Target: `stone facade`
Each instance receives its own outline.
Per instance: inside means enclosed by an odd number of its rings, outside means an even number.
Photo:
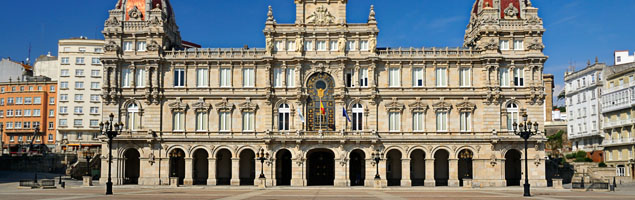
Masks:
[[[113,143],[113,175],[116,184],[167,185],[172,177],[179,177],[181,184],[236,185],[253,184],[262,169],[268,186],[286,185],[383,186],[391,185],[460,186],[463,180],[471,179],[474,187],[517,185],[521,180],[523,141],[509,129],[524,112],[543,129],[545,92],[543,82],[543,65],[547,58],[542,52],[543,23],[529,1],[513,0],[504,5],[487,0],[477,0],[465,36],[465,46],[457,48],[377,48],[377,36],[379,32],[373,6],[366,23],[346,23],[346,0],[295,0],[297,17],[294,24],[278,24],[270,6],[265,26],[266,48],[238,49],[203,48],[184,49],[169,0],[128,0],[119,2],[106,21],[104,30],[105,42],[103,93],[104,105],[103,116],[114,113],[115,119],[125,123],[124,130]],[[545,173],[544,135],[540,134],[529,139],[528,159],[530,183],[535,186],[546,186]],[[143,74],[130,85],[121,81],[130,72]],[[102,165],[107,166],[108,151],[107,140],[103,138]],[[267,159],[262,165],[257,159],[262,151]],[[103,166],[101,182],[105,182],[108,168]],[[379,181],[373,181],[377,169]],[[146,51],[135,51],[141,45]]]

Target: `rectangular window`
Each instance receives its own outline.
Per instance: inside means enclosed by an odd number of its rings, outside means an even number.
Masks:
[[[82,140],[83,138],[83,133],[82,132],[78,132],[77,135],[77,140]]]
[[[90,107],[90,114],[99,114],[99,107]],[[51,111],[53,111],[52,109]]]
[[[273,73],[273,87],[282,87],[282,68],[274,68]]]
[[[284,43],[281,41],[275,41],[274,46],[274,51],[284,51]]]
[[[417,132],[424,131],[424,121],[425,117],[423,112],[414,112],[413,115],[413,131]]]
[[[436,68],[436,86],[439,87],[447,87],[447,68]]]
[[[295,87],[295,69],[293,68],[287,68],[286,71],[286,84],[288,88]]]
[[[13,123],[11,122],[7,122],[6,125],[7,130],[8,129],[12,129],[13,127]],[[12,135],[11,137],[13,137]]]
[[[196,115],[196,120],[197,118],[196,125],[196,130],[199,131],[206,131],[208,126],[208,113],[204,112],[197,112]]]
[[[37,105],[41,104],[41,97],[34,97],[33,100],[33,104]],[[2,102],[3,104],[3,101]]]
[[[10,142],[14,142],[14,136],[10,136],[10,140],[9,138]],[[9,123],[7,123],[7,128],[9,128]]]
[[[50,109],[49,112],[49,117],[54,117],[55,115],[55,111],[52,109]]]
[[[16,97],[16,103],[15,104],[19,105],[23,104],[23,98],[21,97]]]
[[[122,68],[121,73],[122,78],[121,79],[121,86],[124,87],[130,87],[131,85],[131,71],[130,69],[126,67],[127,68]]]
[[[49,122],[48,127],[48,129],[54,129],[54,122]],[[52,137],[52,134],[51,135]]]
[[[424,75],[423,68],[413,68],[413,83],[413,87],[420,87],[424,86]]]
[[[231,125],[231,116],[230,112],[220,112],[219,115],[219,130],[222,131],[230,131]]]
[[[400,87],[400,81],[401,83],[400,76],[400,69],[398,68],[389,68],[389,86],[392,87]]]
[[[519,86],[517,87],[524,86],[524,70],[521,68],[514,68],[514,86]]]
[[[67,69],[62,69],[60,72],[60,76],[63,77],[67,77],[71,76],[69,74],[69,70]]]
[[[15,110],[15,116],[22,116],[22,110]]]
[[[123,47],[124,51],[133,51],[133,43],[130,41],[124,41],[123,43]]]
[[[176,87],[185,87],[185,69],[183,68],[178,68],[174,69],[174,81],[173,85]]]
[[[48,91],[52,92],[55,92],[55,86],[50,86],[50,90]]]
[[[74,114],[83,114],[83,107],[81,106],[78,106],[74,107]]]
[[[499,74],[500,86],[504,87],[508,87],[510,83],[509,78],[509,73],[508,68],[499,68]]]
[[[460,131],[465,131],[463,132],[471,131],[471,113],[469,112],[461,112],[460,115]]]
[[[254,131],[255,122],[254,119],[254,113],[252,112],[244,112],[242,113],[243,127],[243,131]]]
[[[137,43],[137,51],[143,52],[141,51],[146,51],[146,42],[144,41],[140,41],[138,42]]]
[[[6,116],[9,117],[13,116],[13,110],[7,110]]]
[[[448,113],[444,111],[441,111],[436,113],[436,121],[437,131],[447,131],[448,129],[448,125],[447,121]]]
[[[400,127],[401,119],[400,120],[401,114],[398,112],[389,112],[389,131],[400,131]]]
[[[220,71],[220,86],[223,87],[231,87],[231,69],[229,68],[221,68]]]
[[[80,89],[78,90],[84,89],[84,85],[82,81],[79,81],[75,82],[75,89]]]
[[[507,40],[500,40],[500,50],[509,50],[509,41]]]
[[[74,99],[76,101],[83,101],[83,94],[75,94]]]
[[[35,117],[41,116],[41,110],[39,109],[34,109],[33,112],[32,116],[37,116]]]
[[[296,45],[295,41],[287,41],[286,46],[286,50],[289,51],[295,51],[296,47]]]
[[[336,41],[330,41],[330,46],[329,44],[330,48],[330,51],[338,51],[338,42]]]
[[[25,97],[24,100],[24,104],[32,104],[32,98],[30,97]]]
[[[32,115],[32,110],[28,109],[25,109],[24,112],[24,116],[28,116],[27,117]]]
[[[135,83],[137,88],[141,88],[145,87],[146,83],[145,82],[145,69],[141,68],[136,68],[135,79]]]
[[[354,41],[347,41],[346,46],[346,50],[349,51],[355,51],[357,49],[356,42]]]
[[[4,111],[0,110],[0,117],[4,117]]]
[[[75,119],[74,122],[74,126],[82,126],[83,122],[83,120],[81,119]]]
[[[185,118],[184,113],[185,112],[174,112],[173,115],[173,131],[184,131]]]
[[[317,51],[326,51],[326,41],[317,41]]]
[[[77,65],[81,65],[85,64],[84,57],[77,57],[76,59],[76,63]]]
[[[254,82],[255,84],[254,68],[244,68],[243,71],[243,87],[253,87],[255,86]]]
[[[61,102],[65,102],[68,101],[68,94],[60,94],[60,100]]]
[[[353,87],[353,73],[354,73],[352,69],[348,69],[350,70],[346,70],[345,79],[346,88],[347,87]]]
[[[462,87],[467,87],[471,86],[471,69],[469,68],[460,68],[459,79],[459,85]]]
[[[81,53],[85,53],[86,52],[86,48],[84,47],[79,47],[79,52]]]
[[[99,82],[91,82],[91,89],[96,90],[100,89]]]
[[[207,87],[209,82],[209,73],[207,68],[198,68],[197,71],[197,87]]]
[[[7,99],[7,105],[13,105],[14,103],[14,98],[10,98],[12,97],[8,98]]]
[[[99,77],[100,75],[100,70],[91,70],[91,76],[94,77]]]
[[[99,102],[100,100],[100,95],[95,94],[91,94],[90,97],[90,101],[93,102]]]
[[[312,51],[314,50],[313,45],[313,41],[305,41],[304,51]]]
[[[360,80],[359,79],[359,83],[360,87],[368,87],[368,69],[366,68],[361,68],[358,75]]]
[[[60,61],[62,65],[63,64],[69,64],[69,57],[61,57]]]
[[[98,58],[92,58],[92,63],[93,65],[97,65],[101,64],[100,59]]]
[[[368,51],[369,49],[369,42],[366,40],[364,40],[360,42],[360,50],[363,51]]]
[[[514,40],[514,50],[524,50],[524,47],[523,40]]]
[[[99,127],[99,121],[97,120],[90,120],[89,122],[89,126],[92,127]]]
[[[24,122],[23,124],[23,128],[26,129],[32,128],[31,127],[31,123],[29,122]]]
[[[95,48],[94,51],[96,53],[103,53],[103,49],[101,48]]]

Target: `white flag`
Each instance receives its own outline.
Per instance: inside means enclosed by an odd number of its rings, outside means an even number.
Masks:
[[[300,108],[298,108],[297,111],[299,115],[300,119],[302,123],[305,123],[305,119]]]

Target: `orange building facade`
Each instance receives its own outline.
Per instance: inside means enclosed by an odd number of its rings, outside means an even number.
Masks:
[[[33,140],[34,145],[45,145],[49,150],[54,149],[56,136],[56,106],[57,82],[53,81],[30,81],[28,82],[16,82],[0,83],[0,123],[3,127],[2,142],[2,152],[14,155],[24,153]],[[39,127],[39,130],[34,139],[35,127]]]

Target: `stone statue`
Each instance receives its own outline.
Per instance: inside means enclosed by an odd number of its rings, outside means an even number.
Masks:
[[[338,44],[339,52],[345,52],[346,48],[346,39],[342,37],[338,40]]]
[[[274,46],[273,41],[274,43],[273,38],[267,38],[266,41],[266,50],[267,54],[272,54],[273,52],[274,47],[273,44]]]
[[[374,37],[370,39],[369,44],[369,49],[371,53],[375,53],[377,45],[376,37],[375,39]]]
[[[304,39],[300,36],[299,35],[296,39],[296,52],[303,52],[304,48]]]

